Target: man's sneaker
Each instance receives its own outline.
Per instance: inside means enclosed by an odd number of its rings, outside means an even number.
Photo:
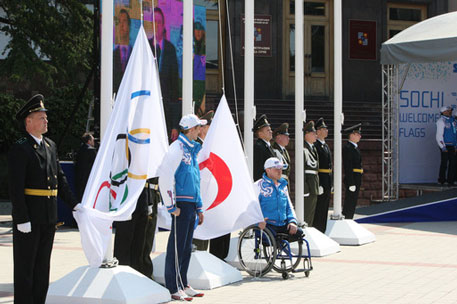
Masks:
[[[192,287],[188,285],[184,290],[184,291],[188,296],[193,297],[203,297],[204,295],[204,293],[197,292],[197,291],[192,288]]]
[[[178,290],[177,292],[172,294],[171,297],[173,300],[184,301],[192,301],[192,297],[191,297],[188,295],[182,290]]]

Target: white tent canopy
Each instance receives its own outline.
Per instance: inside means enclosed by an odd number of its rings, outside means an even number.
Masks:
[[[457,60],[457,12],[451,12],[427,19],[404,30],[382,44],[381,51],[381,64],[423,63],[426,62],[436,62]]]

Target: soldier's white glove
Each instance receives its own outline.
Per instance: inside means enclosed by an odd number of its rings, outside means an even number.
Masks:
[[[357,186],[353,185],[349,187],[349,191],[354,192],[356,191],[356,187]]]
[[[304,197],[308,197],[310,194],[311,193],[308,193],[304,194]]]
[[[31,231],[31,222],[25,222],[27,223],[17,224],[17,228],[20,232],[25,233],[30,233]]]
[[[75,205],[73,209],[75,211],[77,211],[81,209],[82,208],[82,204],[80,203],[79,203]]]
[[[318,195],[322,195],[324,192],[324,190],[322,186],[319,186],[318,193]]]
[[[151,215],[153,211],[152,209],[152,205],[150,206],[148,206],[148,215]]]

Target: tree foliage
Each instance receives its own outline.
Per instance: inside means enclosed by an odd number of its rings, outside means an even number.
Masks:
[[[61,0],[47,1],[25,0],[1,0],[0,7],[4,12],[4,16],[0,25],[0,31],[4,32],[10,39],[4,51],[7,56],[2,65],[1,73],[13,82],[18,82],[29,90],[39,90],[44,86],[52,90],[59,87],[80,84],[82,75],[87,74],[92,64],[93,13],[79,0]]]
[[[0,147],[2,151],[6,150],[9,144],[17,138],[17,124],[14,120],[14,114],[33,93],[40,92],[45,96],[45,106],[50,109],[48,114],[50,121],[50,135],[57,142],[68,123],[78,96],[81,96],[82,89],[92,68],[95,64],[93,53],[93,13],[85,6],[81,0],[53,0],[49,1],[23,0],[1,0],[0,9],[3,13],[0,19],[0,30],[9,37],[9,41],[4,51],[6,58],[0,64],[0,92],[6,91],[0,95],[2,124],[6,132],[0,135]],[[83,99],[72,123],[72,130],[64,138],[71,140],[72,132],[82,133],[87,117],[88,104],[92,94],[85,92]],[[67,140],[63,142],[66,155],[69,144]]]
[[[11,144],[21,137],[23,128],[15,119],[15,114],[30,96],[38,91],[45,96],[45,105],[48,109],[49,132],[45,135],[58,142],[61,136],[64,140],[59,148],[60,159],[69,159],[69,153],[78,148],[80,137],[85,129],[88,106],[94,94],[89,90],[84,92],[83,87],[95,65],[93,51],[93,13],[83,4],[89,1],[73,0],[0,0],[0,31],[9,39],[3,54],[7,57],[0,61],[0,122],[2,129],[0,136],[0,197],[6,198],[6,154]],[[72,114],[75,116],[68,134],[63,134]],[[83,96],[78,111],[72,113],[78,96]]]

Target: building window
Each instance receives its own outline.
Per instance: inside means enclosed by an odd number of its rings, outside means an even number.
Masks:
[[[323,73],[325,69],[325,26],[317,25],[312,25],[311,28],[311,72],[319,72]]]
[[[388,28],[387,35],[387,39],[390,39],[398,33],[412,25],[426,19],[427,15],[427,7],[424,5],[413,5],[394,3],[388,3],[387,12],[387,22]]]
[[[304,15],[313,16],[326,16],[326,6],[325,2],[319,2],[315,1],[317,2],[304,2]],[[292,0],[290,2],[290,15],[295,15],[295,2],[296,1]]]
[[[207,20],[207,30],[206,34],[207,34],[206,57],[206,69],[219,69],[219,51],[218,53],[219,47],[219,20]]]

